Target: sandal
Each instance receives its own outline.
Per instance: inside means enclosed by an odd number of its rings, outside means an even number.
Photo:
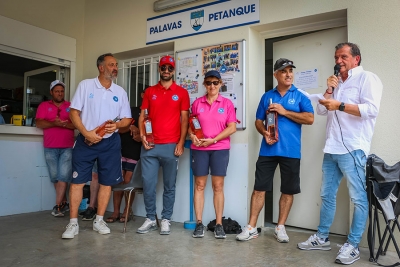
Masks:
[[[117,221],[118,219],[119,221],[121,217],[120,216],[116,217],[113,217],[111,216],[105,220],[107,221],[105,222],[109,223],[113,223]]]
[[[119,222],[121,223],[125,223],[125,216],[123,215],[119,218]],[[131,220],[131,216],[128,216],[128,218],[127,222],[129,222]]]

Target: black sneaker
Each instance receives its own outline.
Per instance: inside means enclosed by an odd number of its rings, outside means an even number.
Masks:
[[[82,219],[84,221],[90,221],[94,219],[96,215],[96,210],[90,207],[88,207],[85,212]]]
[[[204,226],[201,222],[196,224],[196,227],[192,235],[192,237],[197,238],[205,237],[204,236]]]
[[[70,210],[69,207],[69,203],[65,202],[63,202],[60,206],[61,212],[64,213]]]
[[[215,236],[215,238],[220,239],[225,239],[226,237],[223,227],[221,224],[216,224],[214,232]]]

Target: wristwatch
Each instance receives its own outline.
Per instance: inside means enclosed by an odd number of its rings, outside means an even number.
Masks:
[[[339,111],[344,111],[345,107],[344,101],[343,103],[342,101],[339,107]]]

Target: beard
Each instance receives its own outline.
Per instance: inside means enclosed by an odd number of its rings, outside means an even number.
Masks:
[[[113,81],[117,78],[118,74],[118,72],[109,72],[107,69],[104,74],[105,78]]]
[[[160,80],[166,81],[170,81],[173,77],[173,74],[169,75],[171,76],[165,77],[161,74],[160,75]]]

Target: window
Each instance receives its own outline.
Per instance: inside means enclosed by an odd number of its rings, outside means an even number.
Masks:
[[[119,61],[119,77],[117,81],[117,84],[123,87],[127,92],[130,106],[141,106],[142,101],[141,98],[141,92],[146,88],[150,86],[154,85],[159,81],[158,64],[161,57],[167,55],[172,55],[174,52],[165,53],[149,56]]]

